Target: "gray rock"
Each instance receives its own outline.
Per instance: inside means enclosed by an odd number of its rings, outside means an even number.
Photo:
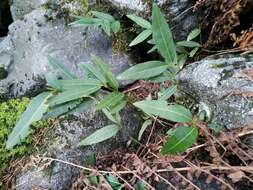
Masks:
[[[128,68],[133,64],[133,60],[126,54],[121,52],[113,52],[112,41],[101,29],[94,27],[72,28],[67,25],[64,19],[48,20],[45,16],[47,11],[42,8],[41,9],[37,9],[26,15],[23,20],[16,21],[8,28],[10,29],[9,34],[1,44],[0,42],[0,60],[9,57],[9,61],[5,63],[8,65],[8,77],[4,80],[0,81],[0,88],[4,89],[8,92],[6,96],[15,97],[38,92],[45,83],[43,79],[45,73],[48,73],[51,68],[49,67],[47,57],[51,55],[57,58],[69,68],[74,73],[79,76],[83,74],[78,65],[80,62],[91,63],[91,54],[97,55],[103,58],[108,63],[114,74],[118,74]],[[121,85],[129,84],[122,81]]]
[[[147,1],[143,0],[108,0],[108,2],[117,7],[120,9],[126,9],[128,11],[139,13],[139,14],[148,11],[149,7],[149,3],[148,5]]]
[[[88,2],[91,7],[93,5],[95,0],[21,0],[23,1],[17,0],[12,0],[11,5],[11,13],[14,21],[21,19],[23,19],[26,14],[30,13],[34,10],[43,7],[48,8],[52,7],[55,9],[59,9],[59,11],[63,11],[75,14],[80,13],[84,13],[88,7]]]
[[[17,20],[22,19],[25,15],[29,13],[33,10],[40,7],[42,5],[48,1],[49,0],[21,0],[23,1],[17,0],[12,0],[11,3],[11,11],[13,19],[13,20]]]
[[[247,126],[253,126],[253,86],[252,77],[245,74],[248,70],[252,72],[253,66],[253,56],[246,57],[226,56],[228,57],[212,58],[203,60],[189,65],[184,69],[181,72],[178,76],[179,81],[184,90],[193,96],[199,102],[203,105],[207,105],[208,109],[211,110],[213,116],[213,120],[218,123],[225,126],[230,129]]]
[[[46,150],[46,155],[51,157],[83,166],[88,156],[98,153],[108,153],[117,148],[124,148],[129,138],[129,134],[134,137],[138,132],[141,122],[141,118],[132,107],[126,107],[121,113],[123,127],[127,129],[129,133],[123,130],[113,138],[101,143],[85,147],[79,147],[78,143],[87,136],[96,130],[111,123],[102,113],[95,113],[94,108],[83,114],[76,114],[76,116],[71,119],[61,121],[59,125],[55,126],[52,133],[48,139],[48,144]],[[48,175],[38,167],[31,168],[21,173],[16,179],[17,190],[30,190],[36,187],[42,189],[60,190],[69,189],[80,173],[80,169],[69,165],[58,162],[54,162],[51,167]]]

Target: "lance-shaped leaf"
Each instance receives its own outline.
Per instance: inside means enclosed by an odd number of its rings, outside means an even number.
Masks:
[[[150,120],[146,120],[143,124],[139,132],[138,136],[138,140],[140,141],[143,134],[147,127],[152,124],[152,120],[148,119]]]
[[[161,12],[158,6],[154,3],[153,5],[152,18],[152,25],[153,39],[158,49],[161,54],[165,59],[167,63],[171,63],[175,62],[177,56],[176,53],[176,47],[173,38],[172,33],[166,20],[164,16]]]
[[[140,17],[133,14],[129,15],[126,16],[138,25],[142,27],[147,29],[151,29],[152,26],[151,26],[150,22]]]
[[[100,57],[93,55],[92,58],[93,62],[97,65],[103,74],[106,79],[108,84],[109,84],[109,86],[116,90],[118,90],[119,85],[117,81],[112,72],[108,66]]]
[[[193,30],[192,30],[188,36],[187,39],[187,41],[190,41],[197,37],[201,32],[202,31],[198,28],[197,28]]]
[[[111,36],[111,22],[107,20],[103,20],[101,24],[101,26],[105,33],[109,36]]]
[[[120,102],[114,106],[110,108],[110,112],[113,114],[115,114],[122,110],[127,104],[127,101],[123,100],[120,100],[122,101],[118,101]]]
[[[113,124],[104,127],[100,129],[99,129],[89,136],[87,137],[78,144],[81,146],[85,146],[98,143],[106,140],[114,136],[118,133],[120,129],[117,125]]]
[[[172,86],[170,87],[163,92],[162,93],[161,98],[160,96],[159,100],[166,100],[170,98],[177,90],[177,86]]]
[[[78,78],[70,72],[69,71],[68,67],[67,69],[66,66],[60,63],[59,60],[58,60],[55,58],[51,56],[48,56],[48,61],[50,62],[48,62],[53,68],[54,69],[59,72],[60,76],[64,79],[73,79]]]
[[[182,69],[185,64],[187,60],[188,56],[187,54],[181,54],[180,56],[179,54],[178,60],[178,64],[177,64],[180,70],[181,69]]]
[[[106,84],[106,82],[107,82],[105,77],[104,76],[98,69],[93,66],[89,64],[81,63],[80,66],[84,71],[84,73],[85,71],[87,75],[92,75],[92,78],[95,78],[99,80],[104,84]]]
[[[102,111],[109,120],[115,123],[117,123],[117,120],[116,119],[108,109],[102,109]]]
[[[115,33],[119,32],[121,25],[119,21],[115,21],[111,23],[111,28],[114,33]]]
[[[167,102],[163,100],[145,100],[143,101],[142,101],[134,103],[134,105],[142,110],[146,113],[150,115],[158,116],[164,119],[165,119],[176,122],[191,122],[192,120],[192,113],[186,108],[180,105],[174,104],[176,105],[167,105]]]
[[[96,109],[99,110],[103,109],[104,108],[109,108],[109,109],[116,105],[124,98],[124,94],[119,92],[113,92],[111,93],[104,98],[97,106]]]
[[[118,178],[114,176],[111,174],[110,174],[106,177],[108,182],[111,186],[113,190],[123,190],[125,186],[125,184],[119,182]]]
[[[190,41],[181,41],[176,43],[178,44],[176,45],[180,46],[192,48],[199,47],[202,45],[196,42]]]
[[[150,35],[151,37],[152,31],[149,29],[143,31],[130,43],[129,47],[130,45],[130,47],[138,44],[142,42],[148,38]]]
[[[74,16],[77,20],[69,24],[74,27],[87,26],[96,25],[100,25],[101,23],[101,19],[93,18],[78,16]]]
[[[171,135],[171,136],[167,142],[165,144],[161,150],[161,152],[163,155],[170,154],[179,154],[184,152],[196,142],[198,135],[198,130],[196,127],[182,126],[180,127],[178,127],[170,133]]]
[[[141,63],[134,66],[125,71],[116,77],[118,78],[116,79],[123,80],[131,80],[146,79],[157,76],[158,75],[164,72],[168,67],[168,66],[166,63],[158,61],[148,61],[150,62]]]
[[[16,125],[9,136],[7,141],[6,146],[7,149],[11,149],[14,146],[20,143],[26,138],[29,133],[29,128],[32,123],[41,119],[43,115],[47,110],[48,106],[46,103],[47,99],[51,96],[51,93],[45,92],[37,96],[31,101],[26,110],[22,115],[19,121],[18,121]]]
[[[199,49],[199,47],[196,47],[190,52],[189,57],[194,57],[194,56],[197,52]]]
[[[75,79],[71,80],[59,80],[60,84],[62,87],[62,89],[67,90],[74,88],[79,88],[80,86],[80,88],[88,86],[99,86],[101,87],[102,85],[100,81],[96,79]]]
[[[48,85],[56,89],[61,90],[62,88],[62,87],[59,81],[54,73],[50,72],[51,73],[47,73],[45,76],[47,82],[47,86]]]
[[[42,119],[56,118],[57,117],[64,115],[75,108],[80,104],[80,100],[73,100],[75,101],[71,101],[64,104],[57,105],[53,107],[48,109],[47,113],[45,114],[44,115]]]
[[[97,11],[90,11],[90,13],[94,15],[96,17],[103,20],[114,21],[115,20],[114,17],[109,14]]]
[[[58,94],[59,95],[56,95],[49,100],[48,103],[50,106],[51,107],[64,103],[74,100],[79,99],[84,97],[88,97],[91,94],[99,90],[100,88],[100,86],[85,86],[87,87],[77,88],[73,88]]]
[[[74,108],[70,111],[66,114],[82,113],[89,109],[90,107],[94,105],[94,100],[90,98],[86,98],[81,102],[83,103],[81,103]]]

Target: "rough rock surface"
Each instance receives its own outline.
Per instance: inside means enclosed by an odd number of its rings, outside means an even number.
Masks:
[[[52,134],[48,139],[48,144],[46,150],[46,154],[47,156],[81,165],[83,166],[86,160],[90,155],[98,153],[108,153],[117,148],[123,148],[129,139],[129,134],[124,130],[122,131],[115,137],[104,142],[95,145],[84,147],[79,147],[78,144],[80,141],[100,127],[107,125],[111,123],[103,114],[97,113],[93,110],[90,110],[83,114],[78,114],[71,119],[65,120],[58,125],[54,126]],[[50,169],[49,175],[45,175],[46,171],[41,171],[39,167],[34,167],[22,172],[18,177],[16,181],[17,189],[20,190],[31,190],[35,188],[43,189],[58,190],[70,189],[72,184],[80,173],[79,169],[70,165],[57,162],[54,162]],[[131,136],[136,136],[137,133],[141,124],[141,118],[130,106],[121,111],[121,117],[124,128],[127,128]]]
[[[71,13],[84,13],[88,7],[86,6],[92,6],[95,4],[95,0],[12,0],[10,3],[11,8],[11,13],[14,21],[16,20],[23,19],[25,15],[29,13],[38,8],[43,7],[48,8],[53,6],[54,8],[59,7],[61,10],[68,11]]]
[[[29,13],[33,10],[40,7],[42,5],[48,1],[49,0],[21,0],[23,1],[17,0],[12,0],[10,4],[11,6],[11,11],[13,19],[13,20],[17,20],[22,19],[25,15]]]
[[[248,57],[234,56],[226,56],[228,57],[213,58],[205,59],[199,62],[191,64],[181,71],[182,72],[178,75],[178,79],[184,90],[193,96],[201,104],[207,105],[212,112],[214,121],[225,126],[230,129],[247,126],[253,127],[253,80],[252,76],[253,70],[253,57],[247,56]]]
[[[166,17],[167,17],[174,34],[176,38],[182,40],[186,39],[187,35],[195,28],[198,27],[199,13],[193,13],[191,7],[194,5],[195,1],[191,0],[156,0],[155,2],[160,6]],[[107,1],[121,10],[123,10],[123,12],[144,15],[150,15],[151,7],[151,1],[149,2],[145,0],[107,0]]]
[[[25,16],[23,20],[16,20],[9,28],[9,34],[0,45],[0,60],[5,60],[4,64],[9,74],[6,79],[0,81],[0,94],[12,97],[19,96],[33,92],[37,92],[44,84],[43,76],[50,70],[47,59],[49,54],[57,58],[68,67],[71,71],[81,77],[82,73],[78,66],[79,62],[84,62],[88,64],[91,62],[91,53],[101,57],[107,62],[114,73],[118,74],[128,68],[133,64],[133,60],[126,54],[121,52],[113,52],[112,41],[101,29],[94,27],[72,28],[67,25],[64,19],[49,20],[45,17],[46,11],[42,8],[33,11]],[[127,84],[123,82],[122,84]]]

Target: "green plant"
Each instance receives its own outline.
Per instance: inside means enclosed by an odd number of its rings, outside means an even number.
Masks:
[[[9,136],[6,146],[9,149],[23,141],[28,134],[30,125],[35,121],[60,116],[78,111],[83,111],[95,102],[97,110],[101,110],[108,118],[113,123],[98,130],[80,142],[80,145],[85,146],[103,141],[114,136],[123,128],[119,112],[124,108],[127,103],[124,93],[119,92],[119,84],[107,65],[102,59],[96,56],[92,56],[93,63],[97,66],[81,63],[80,66],[86,74],[86,78],[80,79],[68,71],[66,67],[60,63],[53,57],[49,57],[49,63],[61,77],[59,80],[54,73],[50,73],[45,76],[49,87],[47,92],[44,92],[34,98]],[[161,150],[161,154],[175,154],[182,153],[195,142],[198,136],[198,130],[196,126],[196,121],[189,109],[175,103],[168,103],[167,99],[173,95],[177,90],[176,75],[182,67],[182,62],[181,57],[187,57],[189,54],[181,53],[177,50],[179,46],[186,47],[191,46],[196,48],[191,40],[197,36],[200,31],[195,31],[190,34],[187,42],[175,43],[169,26],[165,18],[156,4],[154,4],[152,14],[152,24],[145,20],[133,15],[128,15],[128,17],[147,30],[152,34],[152,42],[164,59],[164,61],[150,61],[135,65],[118,76],[117,79],[122,80],[131,80],[144,79],[162,82],[166,80],[172,81],[173,85],[169,88],[160,92],[159,100],[145,100],[133,103],[133,105],[143,111],[147,118],[142,127],[138,138],[140,139],[146,128],[152,123],[152,119],[156,117],[174,122],[182,124],[174,130],[169,131],[169,139]],[[110,33],[109,28],[116,22],[111,15],[93,11],[92,13],[97,18],[87,18],[79,17],[79,20],[74,23],[74,25],[101,25],[109,36]]]
[[[181,127],[177,127],[173,132],[169,134],[170,137],[160,152],[163,154],[175,154],[184,152],[185,150],[195,142],[198,136],[198,130],[195,125],[192,114],[188,109],[183,106],[173,103],[168,104],[167,99],[177,91],[177,83],[175,77],[182,67],[188,56],[193,56],[201,45],[191,40],[199,36],[200,30],[196,29],[190,33],[186,41],[175,43],[173,38],[172,33],[166,20],[157,5],[154,3],[152,14],[152,24],[151,28],[152,38],[153,49],[157,49],[164,59],[164,61],[151,61],[136,65],[122,73],[117,77],[119,80],[140,79],[149,79],[161,82],[168,80],[172,81],[173,86],[160,93],[160,96],[158,100],[146,100],[139,102],[135,102],[133,105],[140,109],[150,117],[148,118],[158,117],[175,122],[182,123]],[[131,16],[130,18],[140,25],[148,22],[138,17]],[[143,125],[139,135],[139,139],[144,131],[150,123],[150,118]],[[186,49],[186,48],[194,48],[189,54]],[[177,49],[181,48],[180,51]]]
[[[55,58],[49,56],[49,63],[61,77],[59,80],[53,72],[46,75],[47,84],[49,85],[48,91],[40,94],[33,99],[9,136],[6,144],[7,150],[22,142],[29,133],[29,129],[32,123],[39,120],[57,117],[77,111],[83,111],[95,102],[97,105],[97,110],[102,110],[105,114],[112,122],[113,124],[100,129],[90,136],[80,142],[80,145],[88,145],[100,142],[115,135],[120,130],[121,126],[119,111],[125,106],[126,102],[124,99],[124,94],[118,91],[119,84],[108,67],[103,61],[103,60],[96,56],[92,56],[93,61],[97,67],[90,65],[81,63],[80,66],[86,73],[87,78],[83,79],[79,79],[74,75],[68,71],[66,67],[58,62]]]
[[[76,19],[78,19],[74,22],[69,25],[71,25],[76,27],[83,26],[89,26],[93,25],[101,27],[108,36],[111,36],[112,33],[116,33],[119,32],[120,28],[120,22],[116,20],[115,19],[114,17],[109,14],[108,14],[101,12],[95,11],[91,11],[87,14],[90,15],[86,17],[80,16],[75,16]]]

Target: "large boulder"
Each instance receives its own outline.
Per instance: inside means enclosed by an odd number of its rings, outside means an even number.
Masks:
[[[82,114],[75,114],[73,118],[61,121],[58,125],[54,126],[53,130],[47,140],[47,145],[43,154],[50,157],[75,164],[85,166],[86,161],[91,155],[99,153],[106,154],[117,148],[125,148],[128,140],[130,140],[129,135],[135,137],[141,124],[141,116],[130,106],[122,110],[121,113],[122,124],[124,128],[121,132],[114,137],[101,143],[85,147],[79,147],[78,145],[80,141],[96,130],[111,123],[102,113],[96,113],[94,109],[92,109]],[[62,190],[69,189],[80,173],[80,169],[72,166],[66,163],[57,162],[53,162],[48,170],[41,170],[42,166],[40,165],[23,170],[17,178],[16,183],[17,190],[47,189],[54,190]],[[46,171],[50,170],[50,172]]]
[[[0,80],[0,94],[10,97],[15,97],[37,92],[42,89],[42,88],[45,83],[44,79],[44,74],[49,72],[50,68],[48,64],[48,55],[51,55],[57,58],[69,68],[74,73],[79,76],[82,76],[82,72],[78,67],[79,62],[91,63],[91,54],[97,55],[103,58],[108,63],[114,74],[118,74],[128,68],[133,64],[133,60],[125,53],[121,52],[115,52],[112,46],[112,40],[100,29],[96,27],[89,27],[73,28],[69,27],[64,19],[59,19],[49,20],[47,14],[49,12],[42,8],[33,11],[25,16],[23,20],[16,20],[9,28],[9,34],[0,44],[0,59],[3,63],[8,71],[8,76],[5,80]],[[123,82],[122,85],[127,84]]]
[[[212,113],[213,120],[219,124],[223,125],[229,129],[241,127],[253,127],[253,60],[253,56],[234,56],[230,56],[204,59],[204,60],[190,64],[186,68],[182,70],[178,76],[178,79],[185,92],[191,94],[193,98],[195,98],[206,111]]]

